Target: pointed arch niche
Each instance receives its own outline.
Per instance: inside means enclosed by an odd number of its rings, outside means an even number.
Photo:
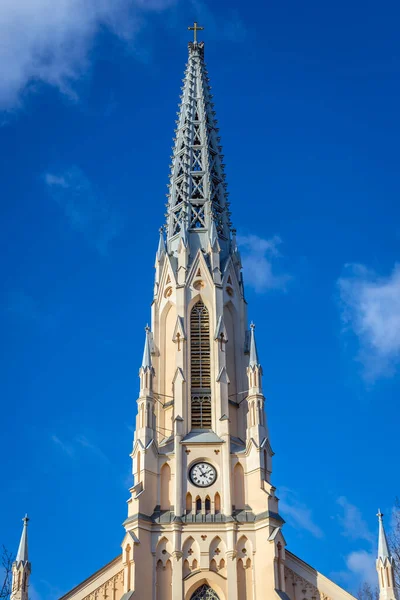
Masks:
[[[161,337],[160,341],[161,355],[159,360],[160,374],[160,380],[162,384],[162,389],[161,389],[163,404],[170,405],[165,408],[161,408],[162,415],[161,424],[161,437],[169,438],[173,431],[173,405],[171,402],[173,399],[173,380],[176,370],[176,348],[173,339],[176,322],[176,310],[174,305],[168,302],[162,313],[160,321],[160,333]]]
[[[171,492],[172,488],[171,479],[171,470],[169,464],[165,463],[161,468],[160,477],[160,506],[161,510],[170,510],[171,506]]]
[[[241,398],[238,398],[237,394],[238,390],[236,360],[236,350],[237,346],[235,336],[235,309],[230,301],[224,308],[224,319],[228,340],[224,347],[226,354],[226,367],[230,382],[228,387],[230,404],[229,405],[230,432],[232,436],[241,437],[238,428],[238,408],[231,403],[233,402],[238,403]]]
[[[136,486],[140,481],[141,479],[141,453],[142,452],[138,451],[137,456],[137,466],[135,482],[134,482]]]
[[[211,394],[211,368],[210,323],[209,312],[201,299],[193,306],[190,315],[190,344],[191,378],[191,429],[211,429],[212,425]]]
[[[238,600],[253,600],[253,580],[252,557],[253,553],[251,543],[246,536],[241,536],[237,543],[236,549],[237,553],[237,574],[238,596]]]
[[[239,463],[237,463],[234,468],[234,494],[233,503],[236,510],[240,510],[245,508],[245,490],[244,471],[242,465]]]
[[[156,600],[172,600],[172,567],[171,562],[172,561],[168,560],[164,566],[162,561],[158,560],[156,568]]]

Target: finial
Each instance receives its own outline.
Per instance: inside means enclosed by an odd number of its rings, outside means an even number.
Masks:
[[[250,323],[250,328],[254,331],[256,327],[256,326],[253,321]]]
[[[149,333],[151,330],[148,324],[146,324],[145,329],[146,333]]]
[[[197,43],[197,31],[205,30],[204,29],[204,27],[199,26],[197,22],[194,22],[194,26],[189,26],[187,30],[194,31],[194,43]]]
[[[378,509],[378,512],[376,516],[378,517],[379,521],[383,521],[383,518],[384,514],[380,511],[382,510]]]

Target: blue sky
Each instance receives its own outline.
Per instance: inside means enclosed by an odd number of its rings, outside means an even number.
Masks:
[[[206,28],[203,37],[223,143],[234,223],[240,236],[250,317],[256,322],[274,459],[273,482],[278,486],[288,548],[353,592],[361,579],[373,579],[377,506],[388,516],[399,490],[396,471],[400,456],[398,441],[400,340],[399,193],[400,86],[399,5],[395,1],[279,2],[203,0],[105,0],[101,3],[61,0],[49,11],[47,0],[4,0],[0,8],[0,124],[1,237],[2,275],[0,294],[2,433],[0,437],[3,489],[0,499],[0,542],[16,551],[24,512],[29,511],[33,599],[53,600],[118,554],[130,482],[130,458],[144,326],[149,319],[158,228],[162,224],[175,115],[187,51],[187,25],[197,18]]]

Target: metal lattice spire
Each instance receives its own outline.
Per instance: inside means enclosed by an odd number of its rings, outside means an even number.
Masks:
[[[174,253],[178,251],[179,237],[182,227],[186,228],[188,241],[192,256],[200,248],[207,250],[214,220],[221,252],[228,255],[230,240],[230,225],[223,159],[209,80],[204,60],[204,42],[189,42],[189,57],[183,82],[180,108],[176,124],[168,198],[167,229],[167,241],[168,251]]]

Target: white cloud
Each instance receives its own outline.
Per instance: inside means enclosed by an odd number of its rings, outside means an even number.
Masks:
[[[373,544],[375,539],[375,537],[369,529],[367,524],[362,517],[361,511],[354,505],[349,502],[346,497],[342,496],[337,499],[337,503],[342,507],[343,511],[342,515],[338,515],[338,520],[342,528],[342,534],[346,537],[355,540],[363,539]]]
[[[94,188],[92,184],[82,171],[78,167],[73,166],[62,174],[47,173],[44,178],[51,196],[60,207],[72,228],[82,234],[88,243],[96,249],[101,255],[106,255],[113,240],[120,234],[122,227],[122,220],[116,212]]]
[[[52,442],[56,445],[67,455],[72,458],[75,456],[75,450],[72,445],[73,444],[63,442],[58,436],[52,434],[51,438]]]
[[[88,440],[85,436],[81,435],[76,437],[76,443],[78,444],[83,448],[87,449],[88,450],[99,458],[104,462],[109,463],[109,459],[108,458],[100,448]]]
[[[364,550],[358,550],[350,553],[345,557],[346,566],[346,570],[343,570],[331,573],[332,579],[340,581],[350,589],[356,592],[364,583],[370,585],[373,590],[376,588],[378,581],[375,563],[376,559],[373,552],[368,552]]]
[[[375,565],[377,546],[377,540],[375,535],[370,530],[363,518],[360,509],[349,502],[346,497],[342,496],[337,499],[338,504],[342,509],[342,513],[336,516],[341,528],[341,534],[354,541],[361,540],[367,543],[368,550],[364,549],[359,549],[352,551],[344,557],[347,569],[332,573],[332,577],[341,581],[346,585],[353,590],[358,590],[361,585],[367,583],[374,589],[377,583],[377,574]]]
[[[73,440],[67,442],[63,441],[57,436],[53,434],[50,439],[57,446],[68,456],[71,458],[77,458],[82,449],[85,450],[94,455],[102,461],[106,463],[110,462],[108,458],[101,449],[90,441],[84,435],[80,435],[76,436]]]
[[[282,242],[278,235],[266,240],[256,235],[249,235],[247,236],[238,236],[238,242],[242,256],[242,260],[247,283],[254,288],[256,292],[261,293],[271,289],[286,290],[287,285],[291,278],[288,274],[275,274],[276,264],[281,256],[279,250],[279,246]]]
[[[382,278],[362,265],[347,265],[345,275],[339,279],[338,284],[342,309],[342,318],[346,330],[352,330],[357,337],[360,345],[359,358],[364,365],[366,378],[373,381],[380,376],[393,374],[400,361],[400,265],[396,264],[391,275]]]
[[[287,522],[296,529],[307,531],[317,538],[323,538],[324,534],[320,527],[314,522],[311,510],[306,505],[299,501],[295,494],[290,490],[286,488],[280,488],[280,511]]]
[[[123,40],[131,40],[140,28],[143,19],[148,11],[161,11],[174,4],[176,0],[55,0],[0,0],[0,110],[12,109],[20,103],[22,95],[28,88],[32,89],[40,82],[56,87],[63,93],[76,99],[75,83],[90,66],[90,56],[96,34],[102,29],[107,29]]]
[[[375,586],[377,582],[377,575],[375,563],[376,563],[376,558],[372,552],[368,552],[364,550],[360,550],[358,551],[354,551],[349,554],[346,559],[346,565],[349,571],[358,577],[360,582],[366,582],[371,585]]]

